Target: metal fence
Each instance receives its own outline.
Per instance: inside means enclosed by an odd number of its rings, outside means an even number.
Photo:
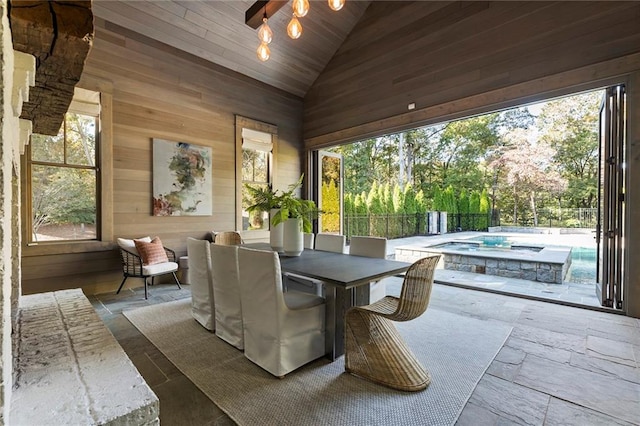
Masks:
[[[595,229],[597,222],[597,214],[598,210],[595,208],[543,208],[538,211],[538,222],[537,226],[541,227],[560,228],[582,228]],[[514,222],[512,217],[508,216],[505,211],[502,218],[502,225],[514,225],[526,227],[534,227],[533,218],[531,214],[525,215],[518,217],[517,222]]]
[[[438,220],[438,229],[428,229],[428,214],[416,214],[377,214],[355,215],[345,215],[343,225],[344,234],[348,241],[352,235],[379,236],[389,239],[406,237],[418,235],[426,235],[430,233],[443,233],[439,226],[446,226]],[[447,232],[476,231],[486,231],[491,222],[490,214],[448,214],[446,224]]]
[[[349,240],[352,235],[361,236],[371,236],[386,237],[387,239],[400,238],[418,235],[424,235],[426,222],[424,214],[367,214],[365,215],[345,215],[343,223],[344,234]]]
[[[429,213],[419,214],[386,214],[344,215],[343,224],[344,234],[348,241],[352,235],[377,236],[389,239],[437,233],[443,233],[439,226],[446,226],[438,220],[438,229],[429,229]],[[512,225],[527,227],[533,227],[531,216],[519,218],[516,224],[498,210],[485,214],[447,214],[446,224],[447,232],[478,231],[487,231],[489,226]],[[597,209],[591,208],[576,208],[574,209],[540,209],[538,213],[538,226],[543,227],[570,228],[590,228],[595,229],[597,220]]]

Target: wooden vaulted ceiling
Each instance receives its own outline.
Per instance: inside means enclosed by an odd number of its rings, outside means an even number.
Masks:
[[[303,98],[362,15],[371,1],[348,0],[342,10],[335,12],[329,8],[326,1],[312,1],[308,15],[300,19],[303,26],[303,36],[297,40],[291,40],[286,33],[286,27],[292,15],[290,6],[286,5],[268,19],[274,34],[269,61],[263,63],[255,56],[258,44],[257,31],[245,24],[245,13],[255,1],[200,0],[74,0],[11,0],[10,18],[14,49],[36,56],[36,86],[31,91],[31,98],[23,107],[22,117],[32,121],[34,133],[56,135],[73,95],[73,90],[81,75],[84,63],[93,41],[93,17],[98,18],[138,33],[250,77]]]
[[[364,13],[370,1],[347,0],[343,9],[337,12],[331,10],[326,1],[312,1],[309,13],[300,20],[303,26],[303,33],[300,39],[292,40],[286,35],[286,27],[292,15],[290,6],[286,5],[269,18],[269,24],[275,35],[270,47],[272,57],[264,64],[256,57],[256,50],[259,44],[256,31],[245,24],[245,12],[255,1],[201,1],[187,0],[183,1],[125,0],[93,0],[93,11],[95,16],[197,56],[298,96],[303,97]]]

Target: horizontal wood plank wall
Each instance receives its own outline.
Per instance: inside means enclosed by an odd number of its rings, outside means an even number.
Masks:
[[[113,176],[102,177],[113,181],[113,236],[121,237],[159,236],[165,245],[176,250],[178,255],[186,255],[186,237],[204,238],[210,230],[235,230],[235,113],[278,126],[277,185],[284,188],[297,180],[301,172],[300,152],[302,144],[302,99],[148,39],[97,19],[96,39],[87,61],[80,86],[95,86],[97,81],[108,82],[113,95]],[[213,216],[155,217],[151,216],[152,200],[152,138],[180,141],[211,147],[213,162]],[[42,254],[42,250],[29,252],[29,246],[23,252],[22,290],[24,294],[82,286],[86,294],[115,291],[122,277],[117,248],[114,243],[109,250],[74,253]],[[142,279],[129,279],[126,286],[141,286]]]
[[[306,148],[318,147],[417,126],[478,112],[490,102],[529,97],[533,101],[541,99],[547,86],[549,76],[559,76],[570,71],[627,58],[631,61],[557,80],[557,85],[566,87],[619,75],[637,67],[640,48],[640,2],[382,2],[374,1],[305,97],[304,134]],[[408,112],[408,103],[416,103],[416,111]],[[488,96],[502,90],[499,96]]]

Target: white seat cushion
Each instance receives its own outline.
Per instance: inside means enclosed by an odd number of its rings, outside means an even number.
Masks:
[[[167,273],[174,272],[178,270],[178,264],[174,262],[165,262],[163,263],[154,264],[150,265],[146,265],[142,267],[143,274],[149,276],[162,274]]]

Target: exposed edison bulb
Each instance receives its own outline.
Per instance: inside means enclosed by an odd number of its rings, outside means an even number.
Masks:
[[[258,29],[258,37],[261,42],[267,44],[271,42],[273,37],[273,33],[269,26],[267,22],[267,18],[265,16],[263,19],[263,23]]]
[[[287,27],[287,32],[290,38],[294,39],[298,39],[301,36],[302,32],[302,25],[294,14],[292,18]]]
[[[267,61],[270,57],[270,50],[267,44],[267,43],[262,42],[259,46],[257,50],[257,55],[259,59],[263,62]]]
[[[303,17],[308,13],[309,9],[309,1],[307,0],[293,0],[292,6],[294,14],[298,17]]]
[[[339,11],[344,5],[345,4],[345,0],[328,0],[329,7],[333,10],[335,11]]]

